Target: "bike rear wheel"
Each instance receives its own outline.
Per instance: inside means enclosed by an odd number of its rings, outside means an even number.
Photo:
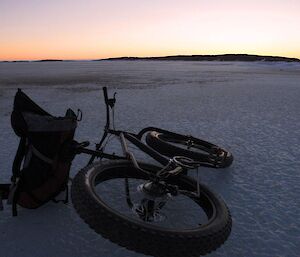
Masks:
[[[150,195],[141,190],[141,184],[143,188],[149,182],[148,176],[138,170],[128,161],[115,161],[113,162],[95,163],[81,170],[73,180],[71,193],[73,205],[81,217],[91,228],[104,237],[128,249],[154,256],[197,256],[206,254],[216,249],[225,242],[231,232],[231,216],[224,201],[204,185],[200,184],[200,197],[196,181],[189,177],[182,175],[173,177],[165,181],[167,185],[178,189],[178,195]],[[156,172],[161,168],[148,164],[140,163],[140,167],[150,172]],[[144,205],[145,201],[149,204],[152,200],[158,206],[157,211],[147,215],[149,205]],[[146,208],[146,216],[143,210],[141,206]]]
[[[227,167],[231,165],[233,161],[233,155],[228,151],[216,145],[206,141],[190,136],[181,135],[165,131],[164,132],[150,131],[146,136],[146,141],[148,145],[154,149],[162,154],[170,157],[177,156],[183,156],[188,157],[196,161],[201,162],[205,166],[217,168],[223,168]]]

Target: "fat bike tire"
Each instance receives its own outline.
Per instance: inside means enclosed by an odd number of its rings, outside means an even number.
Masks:
[[[216,168],[225,168],[231,165],[233,161],[233,157],[232,153],[216,145],[211,143],[191,136],[181,135],[173,133],[152,131],[146,134],[146,143],[151,147],[162,154],[169,157],[178,156],[184,156],[190,158],[203,164],[203,166],[211,167]]]
[[[186,197],[191,201],[197,205],[197,209],[201,207],[206,213],[208,220],[206,224],[197,224],[195,228],[179,229],[170,227],[166,228],[156,224],[127,216],[111,207],[103,198],[102,195],[98,195],[95,189],[97,185],[116,178],[127,179],[132,178],[142,180],[147,180],[148,176],[135,168],[130,161],[105,161],[92,164],[82,169],[75,177],[72,182],[71,195],[73,204],[80,217],[96,232],[113,242],[128,249],[148,255],[161,257],[198,256],[207,254],[215,250],[223,244],[227,239],[231,231],[232,221],[230,213],[224,201],[216,194],[210,190],[207,186],[200,184],[200,197]],[[197,182],[188,176],[182,175],[177,175],[168,179],[167,183],[174,185],[186,192],[197,192]],[[150,172],[157,172],[160,168],[156,166],[139,162],[140,167]],[[118,189],[120,192],[124,191],[123,187]],[[125,197],[121,197],[125,202]]]

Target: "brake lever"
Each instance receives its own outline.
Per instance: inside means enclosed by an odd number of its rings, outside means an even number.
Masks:
[[[113,98],[109,98],[107,101],[107,104],[111,107],[109,108],[113,108],[116,102],[116,93],[117,95],[116,91],[113,96]]]

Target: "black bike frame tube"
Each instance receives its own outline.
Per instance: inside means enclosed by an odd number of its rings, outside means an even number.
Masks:
[[[108,129],[107,131],[110,135],[111,134],[118,136],[122,133],[125,134],[129,134],[137,138],[138,136],[134,133],[125,131],[119,130]]]
[[[103,87],[104,101],[105,101],[106,109],[106,124],[104,129],[104,133],[99,143],[99,144],[96,145],[96,151],[98,151],[101,147],[104,141],[108,134],[108,131],[110,127],[110,117],[108,101],[107,87]],[[88,163],[89,164],[91,164],[97,156],[93,154],[92,155]]]
[[[153,149],[147,145],[145,144],[136,137],[129,133],[124,133],[124,137],[136,146],[141,150],[149,155],[154,159],[160,163],[164,166],[168,165],[169,163],[169,158],[167,158],[162,155],[158,152]]]
[[[143,171],[139,166],[137,161],[135,157],[128,149],[128,147],[123,133],[119,133],[121,134],[119,136],[122,148],[124,154],[127,158],[127,159],[131,160],[134,166],[138,169]]]
[[[147,132],[151,131],[155,131],[163,133],[167,133],[173,136],[180,137],[184,136],[183,135],[175,133],[170,131],[155,127],[147,127],[143,129],[137,134],[137,138],[141,139],[144,133],[145,134]]]
[[[106,108],[106,124],[105,128],[108,129],[110,126],[110,120],[109,107],[108,100],[107,87],[103,87],[103,91],[104,97]]]
[[[102,144],[107,136],[108,135],[107,131],[105,131],[99,144],[96,145],[96,149],[95,154],[96,152],[97,151],[98,151],[102,145]],[[91,164],[94,160],[96,157],[100,157],[93,153],[91,153],[92,155],[88,163],[89,164]]]
[[[128,149],[128,147],[124,137],[124,135],[125,134],[121,133],[120,132],[119,137],[121,144],[123,152],[125,156],[128,156],[130,153]]]
[[[152,131],[154,131],[162,133],[168,134],[171,136],[183,139],[187,137],[191,140],[197,142],[198,144],[202,144],[204,147],[209,148],[213,147],[214,146],[212,143],[199,139],[195,138],[192,136],[188,135],[184,135],[176,133],[170,131],[155,127],[147,127],[143,129],[137,134],[137,138],[141,139],[143,135],[147,132]]]
[[[119,138],[120,136],[120,140],[124,154],[126,157],[126,159],[130,160],[134,166],[135,168],[148,175],[150,179],[151,178],[156,178],[155,174],[152,174],[152,173],[145,170],[141,168],[140,167],[133,153],[128,150],[128,147],[126,142],[125,137],[123,133],[120,133]]]
[[[80,154],[82,153],[91,155],[97,157],[109,159],[114,160],[126,160],[127,158],[123,156],[119,156],[114,154],[108,154],[98,150],[93,150],[85,148],[81,148],[77,150],[77,153]]]

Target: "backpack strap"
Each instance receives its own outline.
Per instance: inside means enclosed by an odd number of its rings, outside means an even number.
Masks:
[[[16,155],[13,162],[12,172],[12,176],[11,178],[12,184],[10,185],[7,204],[12,204],[12,212],[13,216],[17,216],[17,203],[19,195],[19,187],[20,181],[19,181],[21,170],[21,165],[26,152],[26,137],[21,137],[20,140]]]
[[[26,152],[26,137],[21,137],[20,140],[16,155],[13,162],[12,171],[12,175],[11,180],[12,182],[16,182],[16,179],[20,177],[20,175],[21,165]]]
[[[17,204],[20,194],[20,188],[22,184],[21,167],[22,162],[25,156],[25,158],[23,166],[25,169],[31,159],[32,153],[40,159],[49,164],[53,164],[53,160],[44,155],[35,148],[32,144],[28,144],[27,139],[26,137],[21,137],[17,152],[14,160],[13,165],[12,172],[13,174],[11,178],[12,183],[10,186],[7,204],[12,204],[12,214],[13,216],[17,216]],[[29,192],[25,192],[29,194],[32,199],[38,203],[42,202]]]
[[[29,152],[33,154],[41,160],[51,165],[54,163],[54,160],[53,160],[49,158],[43,154],[37,149],[32,145],[34,144],[29,144],[28,149]],[[25,167],[28,165],[24,165]]]

